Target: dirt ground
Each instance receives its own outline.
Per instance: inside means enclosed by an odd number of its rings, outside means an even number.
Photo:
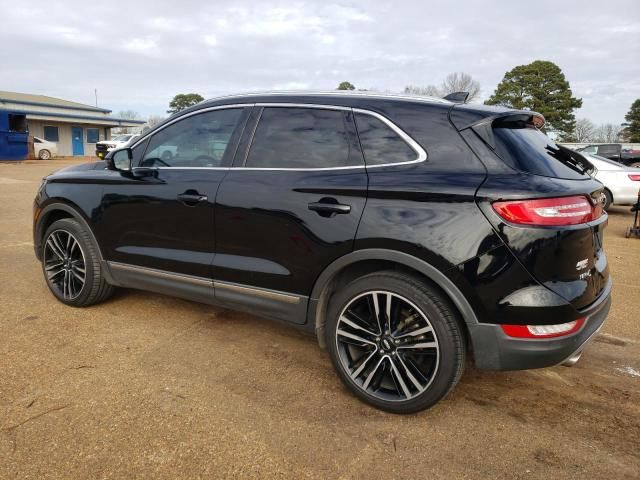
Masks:
[[[66,308],[49,294],[33,252],[31,233],[32,199],[42,176],[73,161],[53,160],[0,164],[0,478],[311,478],[546,479],[550,478],[605,479],[640,478],[640,239],[625,239],[622,232],[633,221],[627,207],[613,207],[605,240],[614,282],[614,304],[605,327],[576,366],[521,372],[482,372],[469,365],[455,392],[432,409],[413,416],[395,416],[370,408],[348,393],[332,370],[328,357],[312,338],[286,326],[239,313],[144,292],[121,291],[107,303],[87,309]]]

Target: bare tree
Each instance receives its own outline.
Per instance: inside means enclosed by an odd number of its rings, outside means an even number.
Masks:
[[[620,141],[620,135],[622,131],[622,127],[618,125],[608,123],[600,126],[595,130],[594,137],[594,141],[608,143],[615,143]]]
[[[117,112],[117,117],[123,119],[132,120],[136,120],[140,118],[140,114],[133,110],[126,110]],[[111,133],[131,133],[136,129],[133,127],[121,127],[115,130]]]
[[[469,96],[467,100],[469,102],[476,98],[480,92],[480,86],[479,82],[473,79],[472,76],[464,72],[455,72],[448,75],[442,83],[440,87],[433,85],[428,85],[424,87],[409,85],[404,89],[404,93],[416,95],[426,96],[443,97],[451,93],[458,92],[469,92]]]
[[[479,82],[473,79],[471,75],[464,72],[455,72],[448,75],[443,82],[441,89],[442,96],[455,92],[470,92],[467,101],[470,102],[476,98],[480,92],[480,86]]]
[[[573,135],[576,142],[580,143],[584,143],[593,141],[594,135],[596,128],[594,124],[589,119],[585,118],[581,118],[576,120],[574,135]]]
[[[143,127],[142,132],[143,130],[143,133],[153,128],[157,125],[163,122],[166,118],[166,117],[159,115],[152,115],[150,116],[149,116],[146,123]]]
[[[416,86],[412,85],[407,85],[404,90],[404,93],[413,95],[424,96],[440,97],[442,96],[439,89],[433,85],[429,85],[425,87]]]

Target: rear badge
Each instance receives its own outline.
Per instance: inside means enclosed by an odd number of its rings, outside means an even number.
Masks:
[[[588,259],[583,259],[576,263],[576,270],[578,271],[583,270],[588,268]],[[580,280],[584,280],[592,275],[590,271],[582,272],[579,276]]]

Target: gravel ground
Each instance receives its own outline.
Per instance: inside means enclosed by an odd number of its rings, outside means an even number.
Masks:
[[[626,206],[612,209],[605,240],[615,284],[612,312],[603,330],[574,368],[559,367],[525,372],[482,372],[469,365],[455,392],[431,410],[412,416],[389,415],[364,405],[347,392],[333,372],[329,360],[313,338],[280,324],[234,312],[144,292],[121,291],[110,301],[88,309],[72,309],[57,302],[48,291],[33,252],[31,234],[32,199],[42,176],[73,161],[53,160],[0,165],[0,478],[367,478],[617,479],[640,477],[640,239],[624,239],[623,232],[633,219]]]

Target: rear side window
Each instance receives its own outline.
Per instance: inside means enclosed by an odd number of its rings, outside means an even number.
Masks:
[[[565,148],[557,146],[551,139],[534,127],[512,128],[508,126],[501,126],[497,128],[494,126],[493,131],[496,147],[496,152],[503,161],[516,170],[543,176],[568,179],[585,179],[590,177],[585,172],[590,166],[582,156]]]
[[[329,168],[360,165],[355,155],[350,155],[350,145],[344,111],[315,108],[270,107],[263,110],[257,127],[245,165],[250,168]]]
[[[412,161],[418,159],[418,153],[411,147],[388,125],[376,117],[367,114],[357,113],[356,118],[357,129],[367,165],[376,165],[398,163]]]

